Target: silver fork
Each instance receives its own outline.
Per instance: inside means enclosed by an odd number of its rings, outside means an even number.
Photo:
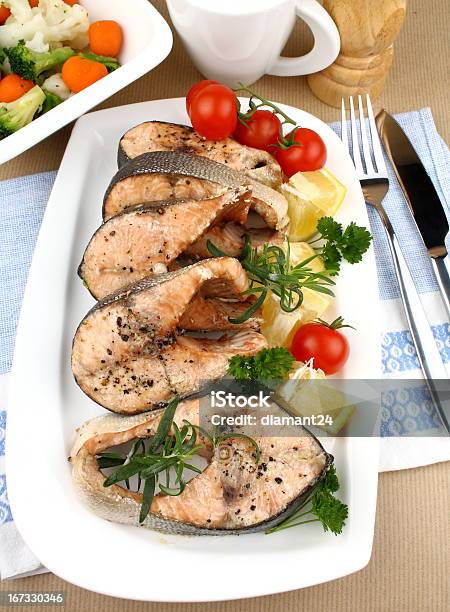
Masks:
[[[358,95],[359,122],[361,138],[359,138],[353,98],[349,98],[352,149],[350,149],[347,128],[345,101],[342,98],[342,140],[351,156],[361,184],[366,203],[376,209],[383,223],[393,263],[408,324],[421,368],[433,402],[439,414],[445,429],[450,433],[450,425],[441,403],[434,381],[449,378],[441,359],[429,324],[409,270],[401,251],[399,243],[391,223],[382,205],[383,200],[389,189],[389,180],[369,95],[366,95],[366,103],[371,139],[370,147],[365,121],[362,97]],[[362,144],[362,158],[360,148]]]

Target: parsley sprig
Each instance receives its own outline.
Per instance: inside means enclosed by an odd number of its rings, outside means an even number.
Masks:
[[[327,273],[313,271],[308,265],[319,255],[313,255],[293,267],[290,261],[290,251],[289,242],[286,253],[281,247],[266,243],[261,247],[252,247],[247,237],[241,256],[238,258],[247,273],[250,281],[250,287],[245,294],[258,296],[255,301],[242,315],[229,321],[236,324],[245,322],[261,307],[266,297],[270,291],[280,299],[280,308],[285,312],[293,312],[302,305],[304,297],[302,289],[306,288],[332,296],[334,295],[329,287],[335,284]],[[207,241],[207,248],[214,257],[222,257],[228,255],[215,246],[211,241]]]
[[[313,244],[320,240],[324,241],[323,245],[316,250],[321,256],[327,271],[332,275],[337,274],[340,270],[341,261],[344,260],[351,264],[360,263],[364,254],[369,248],[372,237],[369,231],[364,227],[359,226],[352,222],[344,230],[343,226],[331,217],[322,217],[317,224],[318,237],[310,243]]]
[[[273,381],[285,379],[295,363],[295,359],[291,353],[285,347],[277,347],[273,348],[263,349],[253,356],[235,355],[229,361],[228,373],[238,380],[269,380]]]
[[[309,523],[318,522],[322,524],[324,531],[331,531],[336,535],[341,533],[348,515],[348,506],[342,502],[333,494],[339,490],[340,485],[335,468],[332,464],[322,481],[317,486],[311,496],[289,517],[277,525],[268,530],[266,533],[272,533],[300,525]],[[308,504],[309,508],[304,510]]]

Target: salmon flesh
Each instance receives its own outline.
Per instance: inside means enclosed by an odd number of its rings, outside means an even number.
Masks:
[[[211,226],[216,226],[230,215],[234,217],[241,210],[247,215],[249,204],[249,191],[242,187],[226,190],[223,195],[214,198],[202,200],[172,200],[150,203],[129,208],[105,222],[94,234],[85,251],[78,273],[95,299],[101,299],[123,287],[150,275],[167,271],[176,259],[209,230]]]
[[[208,302],[209,314],[203,311],[199,296],[213,298],[232,295],[244,305],[249,305],[254,298],[243,293],[248,287],[247,275],[238,261],[232,258],[212,258],[173,272],[146,278],[102,300],[84,317],[75,334],[72,350],[72,369],[76,381],[83,391],[96,402],[114,412],[132,414],[152,409],[160,402],[168,401],[176,394],[185,396],[202,388],[205,383],[222,378],[227,372],[229,358],[237,354],[252,355],[267,346],[264,337],[254,329],[238,329],[217,339],[196,338],[183,334],[182,325],[189,327],[189,319],[197,331],[202,317],[210,326],[209,331],[214,331],[227,314],[226,310],[214,308],[214,298]]]

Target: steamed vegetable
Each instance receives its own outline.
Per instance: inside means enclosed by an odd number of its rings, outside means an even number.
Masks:
[[[10,61],[10,64],[13,72],[27,79],[37,82],[43,73],[61,66],[71,57],[76,53],[69,47],[60,47],[48,52],[35,52],[27,48],[23,39],[15,47],[6,49],[6,53]]]
[[[62,71],[62,77],[65,83],[73,93],[77,93],[94,83],[108,74],[108,68],[102,63],[83,58],[78,56],[75,56],[68,59],[63,66]]]
[[[2,5],[1,7],[0,5],[0,25],[3,25],[6,21],[11,15],[11,11],[7,7]]]
[[[36,85],[16,101],[4,104],[0,108],[0,138],[4,138],[12,134],[31,122],[36,114],[41,108],[45,100],[45,94],[41,88]]]
[[[108,70],[108,72],[112,72],[120,67],[120,65],[118,61],[115,57],[111,57],[100,55],[93,53],[79,53],[80,57],[101,63],[105,65]]]
[[[62,77],[62,73],[56,73],[47,78],[42,85],[42,89],[48,92],[52,93],[56,95],[64,101],[71,96],[71,92],[65,83]]]
[[[92,23],[89,28],[89,45],[92,52],[99,55],[117,57],[121,50],[123,42],[123,34],[121,26],[116,21],[110,20],[105,20]]]
[[[26,80],[16,74],[9,74],[0,81],[0,102],[9,103],[18,99],[34,87],[34,83],[30,80]]]
[[[87,10],[79,4],[70,5],[62,0],[40,0],[38,8],[31,8],[28,0],[2,0],[2,5],[11,10],[12,14],[4,25],[0,26],[0,48],[16,47],[20,40],[25,40],[27,48],[37,52],[44,52],[49,51],[51,45],[63,42],[75,49],[82,49],[88,45],[87,33],[89,28],[89,20]]]
[[[45,99],[44,103],[42,107],[42,114],[43,114],[54,108],[63,102],[63,99],[61,98],[57,95],[51,92],[44,90],[43,90],[45,95]]]

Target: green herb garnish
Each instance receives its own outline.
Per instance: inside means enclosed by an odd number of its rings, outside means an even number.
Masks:
[[[280,308],[285,312],[293,312],[301,306],[304,298],[302,288],[306,288],[329,295],[334,295],[329,287],[335,284],[328,274],[315,272],[307,265],[319,255],[313,255],[293,267],[290,262],[290,248],[288,244],[287,253],[279,246],[267,244],[257,248],[252,248],[250,241],[247,239],[239,260],[247,272],[250,282],[250,287],[244,294],[258,296],[255,302],[241,315],[229,321],[236,324],[242,323],[249,319],[263,303],[270,290],[280,301]],[[228,255],[207,240],[207,248],[214,257],[222,257]]]
[[[341,224],[336,221],[331,217],[323,217],[318,222],[317,229],[319,236],[312,243],[320,240],[324,240],[324,244],[318,250],[323,260],[326,269],[331,274],[335,274],[339,273],[341,261],[344,260],[352,264],[360,262],[364,253],[368,250],[372,237],[369,231],[364,227],[358,226],[353,222],[349,224],[345,230]]]
[[[253,356],[247,356],[237,355],[232,357],[229,361],[228,373],[238,380],[281,380],[285,379],[295,363],[295,358],[286,348],[280,347],[263,349]]]
[[[243,434],[224,434],[212,436],[206,432],[186,421],[181,430],[173,420],[180,398],[177,396],[167,405],[154,436],[150,439],[147,447],[142,439],[136,440],[126,455],[115,452],[98,453],[97,458],[99,469],[118,467],[115,471],[105,479],[103,486],[108,487],[123,481],[130,490],[129,479],[137,474],[138,478],[137,492],[141,490],[143,482],[143,498],[138,522],[142,524],[149,512],[157,484],[163,494],[175,496],[180,495],[186,487],[186,482],[183,477],[184,470],[188,470],[198,473],[202,473],[201,469],[189,463],[190,459],[206,446],[202,444],[197,444],[197,431],[201,431],[211,441],[213,448],[228,438],[244,438],[255,446],[256,462],[259,463],[260,449],[255,440]],[[170,486],[170,473],[172,469],[175,473],[175,486]]]
[[[322,481],[318,484],[313,493],[292,515],[277,525],[266,531],[266,533],[272,533],[300,525],[315,522],[320,522],[325,531],[331,530],[336,536],[341,533],[348,515],[348,506],[335,497],[334,493],[339,490],[340,486],[335,468],[332,464]],[[305,510],[305,507],[310,504],[309,509]]]
[[[142,439],[136,440],[126,456],[116,453],[100,453],[97,457],[99,468],[118,467],[104,482],[105,487],[124,481],[130,489],[129,478],[138,474],[138,482],[137,491],[139,491],[143,481],[143,499],[140,512],[139,523],[143,522],[148,514],[157,484],[164,493],[172,495],[178,495],[184,490],[186,483],[183,478],[184,469],[202,473],[200,469],[187,462],[203,448],[203,444],[197,445],[197,432],[195,427],[187,421],[181,429],[172,421],[179,401],[179,397],[175,397],[167,406],[155,434],[146,447]],[[175,487],[170,487],[170,471],[173,467],[176,475]],[[159,481],[165,476],[165,484]],[[173,435],[170,434],[173,429]]]

